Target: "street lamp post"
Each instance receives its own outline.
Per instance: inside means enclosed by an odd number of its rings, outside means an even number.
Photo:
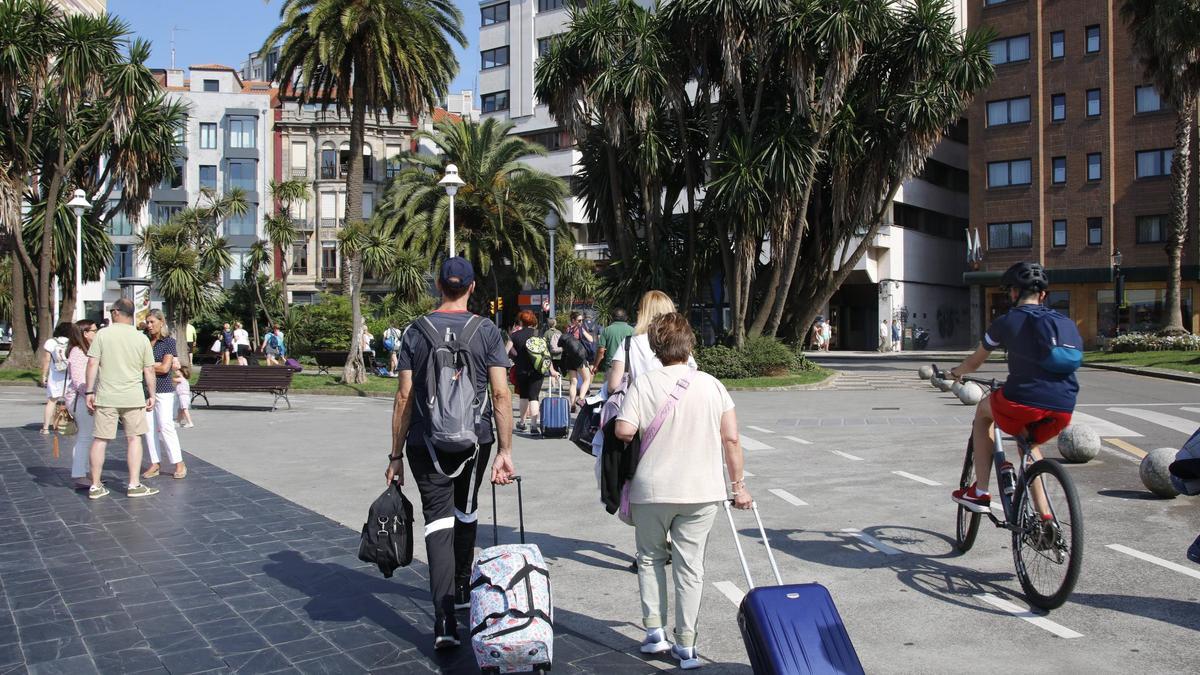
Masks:
[[[558,214],[553,210],[548,212],[546,220],[546,228],[549,234],[549,318],[556,318],[555,272],[555,261],[556,253],[555,238],[560,219]]]
[[[460,178],[456,164],[447,165],[444,177],[439,181],[439,185],[442,185],[450,198],[450,205],[449,224],[450,228],[449,237],[449,257],[453,257],[456,253],[455,238],[455,197],[458,190],[465,182]]]
[[[87,199],[85,191],[81,189],[75,189],[73,199],[66,205],[74,213],[76,226],[75,239],[75,303],[73,320],[78,320],[84,318],[83,311],[83,305],[81,296],[82,286],[82,215],[93,206]]]
[[[1112,262],[1114,273],[1114,308],[1113,312],[1114,324],[1114,337],[1119,336],[1120,311],[1123,304],[1124,296],[1124,280],[1121,268],[1122,260],[1122,253],[1117,249],[1112,256]]]

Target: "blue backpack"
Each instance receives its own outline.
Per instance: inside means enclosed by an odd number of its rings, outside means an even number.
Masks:
[[[1072,374],[1082,365],[1084,341],[1074,321],[1060,313],[1049,308],[1041,307],[1030,312],[1035,319],[1033,331],[1037,341],[1037,365],[1049,372],[1059,374]]]

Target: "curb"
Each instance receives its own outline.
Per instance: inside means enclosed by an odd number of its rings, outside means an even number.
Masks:
[[[773,392],[817,390],[826,389],[832,387],[841,374],[839,371],[833,371],[825,379],[815,383],[768,387],[727,387],[727,391],[750,392]]]
[[[1163,369],[1154,369],[1138,366],[1127,366],[1098,363],[1086,363],[1082,366],[1089,368],[1162,379],[1191,383],[1200,384],[1200,375],[1178,371]]]

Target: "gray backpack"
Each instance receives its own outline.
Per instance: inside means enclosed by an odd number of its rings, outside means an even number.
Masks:
[[[478,445],[477,426],[481,420],[487,400],[487,391],[477,392],[475,388],[474,366],[470,357],[470,342],[478,332],[483,319],[473,314],[457,337],[447,329],[445,335],[439,335],[435,326],[425,316],[415,324],[430,343],[431,348],[425,375],[428,415],[425,434],[425,442],[436,470],[443,475],[453,478],[459,475],[469,462],[464,461],[454,473],[448,474],[440,467],[437,452],[460,453],[475,450]]]

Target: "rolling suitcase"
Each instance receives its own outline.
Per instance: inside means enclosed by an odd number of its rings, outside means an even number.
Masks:
[[[539,672],[551,670],[553,655],[553,609],[548,569],[539,548],[525,543],[520,476],[513,476],[517,486],[521,545],[498,545],[498,530],[496,524],[496,491],[493,483],[493,531],[494,545],[481,551],[471,573],[471,607],[470,611],[471,643],[479,667],[483,673]]]
[[[755,587],[737,532],[728,500],[725,508],[739,556],[750,590],[743,599],[738,612],[738,622],[754,673],[758,675],[776,674],[800,675],[810,673],[828,673],[863,674],[864,671],[828,590],[818,583],[783,585],[781,578],[756,506],[753,510],[778,586]]]
[[[540,424],[543,437],[554,438],[562,438],[567,436],[569,428],[569,404],[566,397],[562,396],[562,378],[556,378],[558,383],[558,396],[553,395],[554,389],[552,380],[549,389],[550,395],[542,398],[540,409]]]

